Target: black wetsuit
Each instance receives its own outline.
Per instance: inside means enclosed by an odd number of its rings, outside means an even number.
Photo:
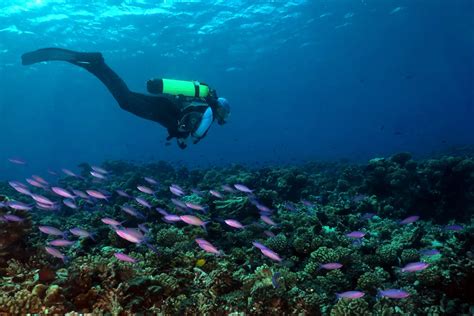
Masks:
[[[111,68],[107,66],[101,53],[85,53],[57,48],[44,48],[22,55],[22,64],[27,65],[47,61],[65,61],[85,69],[94,75],[106,86],[120,106],[123,109],[145,119],[151,120],[156,122],[167,128],[169,135],[167,139],[169,140],[175,137],[179,139],[184,139],[188,137],[192,131],[192,127],[183,129],[182,118],[191,112],[202,115],[208,106],[187,107],[185,102],[180,98],[166,95],[147,95],[130,91],[125,83]],[[214,110],[217,105],[217,97],[214,93],[210,96],[204,102]],[[183,142],[177,142],[182,148],[186,147]]]

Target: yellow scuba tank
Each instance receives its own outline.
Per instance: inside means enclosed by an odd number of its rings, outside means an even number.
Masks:
[[[167,94],[179,96],[180,95],[188,97],[197,98],[204,98],[208,97],[210,93],[210,89],[208,85],[197,81],[186,81],[170,79],[152,79],[147,82],[147,92],[154,94]]]

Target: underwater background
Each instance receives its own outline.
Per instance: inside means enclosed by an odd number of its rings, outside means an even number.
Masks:
[[[98,1],[47,0],[1,0],[0,7],[0,312],[10,314],[40,313],[44,314],[85,313],[123,315],[146,312],[170,315],[284,315],[465,315],[474,314],[474,2],[469,0],[449,1],[388,0],[262,1],[182,1],[120,0]],[[20,55],[47,46],[102,53],[107,64],[123,78],[131,90],[144,93],[149,78],[167,78],[204,81],[230,102],[232,111],[229,122],[221,127],[214,123],[205,139],[181,151],[175,143],[166,144],[167,129],[123,111],[100,81],[82,69],[58,61],[22,67]]]

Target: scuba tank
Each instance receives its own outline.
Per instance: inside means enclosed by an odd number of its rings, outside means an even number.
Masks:
[[[210,89],[208,85],[197,81],[186,81],[170,79],[152,79],[147,82],[147,92],[154,94],[168,94],[178,96],[182,96],[194,98],[207,98],[210,94]]]

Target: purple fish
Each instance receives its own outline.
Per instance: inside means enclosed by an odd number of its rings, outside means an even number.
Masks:
[[[343,265],[339,263],[328,263],[324,264],[321,264],[320,267],[322,269],[331,270],[340,269]]]
[[[73,199],[75,198],[70,192],[65,189],[58,187],[51,187],[51,190],[58,195],[65,198],[69,199]]]
[[[421,271],[427,268],[430,264],[423,262],[412,262],[414,263],[409,263],[402,268],[401,271],[404,272],[414,272]]]
[[[266,246],[256,241],[253,241],[252,244],[257,248],[261,250],[265,249],[269,249]]]
[[[355,231],[351,232],[345,235],[348,236],[346,237],[357,239],[363,238],[366,234],[365,232],[359,231]]]
[[[93,235],[89,232],[81,228],[77,227],[73,228],[72,227],[69,231],[74,235],[78,237],[85,238],[90,238],[94,240],[94,239]]]
[[[70,199],[64,199],[63,202],[63,204],[72,209],[76,209],[78,208],[74,201]]]
[[[150,177],[144,177],[144,180],[150,184],[155,185],[159,184],[158,183],[156,180]]]
[[[59,209],[59,205],[55,203],[56,204],[47,204],[39,203],[39,201],[36,205],[37,208],[43,210],[50,211],[54,211]]]
[[[337,293],[336,295],[338,299],[343,299],[341,298],[348,299],[357,299],[362,297],[366,294],[364,292],[358,291],[348,291],[341,293]]]
[[[18,158],[8,158],[8,161],[14,164],[21,165],[25,165],[26,163],[26,161],[22,159]]]
[[[153,195],[155,193],[151,188],[144,186],[139,186],[141,185],[137,186],[137,189],[142,192],[148,194]]]
[[[27,186],[20,182],[15,181],[11,181],[10,180],[9,185],[18,192],[22,194],[29,195],[31,195],[32,194],[28,188]]]
[[[50,247],[45,247],[45,249],[48,253],[57,258],[59,258],[63,260],[63,262],[65,262],[67,261],[67,257],[58,250],[56,248]]]
[[[448,225],[444,227],[445,230],[450,231],[459,231],[463,229],[463,226],[454,224],[452,225]]]
[[[139,197],[136,197],[135,200],[137,202],[141,205],[148,208],[152,208],[152,205],[147,201],[143,198]]]
[[[426,250],[421,250],[420,253],[421,255],[428,256],[434,256],[440,254],[440,251],[436,249],[424,249]]]
[[[231,187],[232,186],[226,185],[222,185],[221,187],[223,191],[230,193],[234,193],[237,191]]]
[[[420,217],[418,216],[410,216],[400,221],[399,224],[404,225],[416,222]]]
[[[62,236],[64,235],[64,232],[54,227],[50,226],[38,226],[39,230],[44,233],[49,235]]]
[[[307,200],[302,199],[301,201],[304,206],[309,207],[310,207],[310,208],[314,206],[315,205],[311,202]]]
[[[121,226],[122,224],[122,223],[117,221],[117,220],[110,218],[102,218],[101,221],[105,224],[113,226]]]
[[[77,177],[79,176],[75,174],[75,173],[68,169],[62,168],[64,169],[61,169],[63,173],[69,176],[73,177]]]
[[[233,228],[240,229],[241,229],[245,227],[238,221],[234,219],[227,219],[223,221],[229,226]]]
[[[90,174],[94,177],[98,179],[102,180],[106,179],[106,176],[104,174],[94,171],[90,171]]]
[[[129,194],[122,190],[116,190],[117,194],[119,194],[121,197],[130,198],[128,199],[132,198]]]
[[[181,219],[179,215],[169,214],[168,214],[163,217],[165,221],[170,222],[176,222],[181,221]]]
[[[44,185],[35,180],[28,178],[25,180],[31,185],[38,188],[44,188]]]
[[[185,209],[186,209],[186,204],[183,202],[177,199],[173,198],[172,197],[171,201],[174,205],[180,208]]]
[[[60,247],[67,247],[72,245],[76,242],[75,241],[71,241],[64,239],[58,239],[48,242],[49,245]]]
[[[296,211],[296,207],[294,203],[290,202],[289,203],[288,201],[284,203],[284,207],[288,210],[292,212]]]
[[[266,206],[260,203],[256,203],[255,205],[260,212],[267,213],[272,213],[272,210]]]
[[[33,194],[30,196],[37,202],[43,204],[51,205],[55,204],[54,202],[47,198],[41,195]]]
[[[223,197],[223,195],[219,192],[215,190],[209,190],[209,193],[213,196],[217,198],[222,199]]]
[[[261,215],[260,217],[263,222],[269,225],[275,226],[276,225],[277,225],[269,216],[265,215]]]
[[[144,242],[145,238],[143,234],[140,230],[131,228],[123,228],[121,229],[116,229],[115,232],[122,238],[133,243],[139,243]]]
[[[183,196],[185,194],[183,190],[183,189],[176,185],[171,185],[169,188],[170,192],[175,195],[179,197]]]
[[[409,297],[410,295],[409,293],[403,290],[399,289],[388,289],[384,290],[379,290],[378,295],[378,296],[383,297],[395,299],[401,299]]]
[[[275,234],[273,232],[266,230],[262,232],[268,237],[275,237]]]
[[[250,189],[246,186],[242,184],[234,184],[234,188],[244,193],[251,193],[254,191]]]
[[[86,192],[88,195],[97,199],[101,199],[106,200],[109,198],[106,195],[99,191],[95,190],[86,190]]]
[[[121,205],[121,209],[128,214],[138,218],[145,218],[145,216],[134,208],[130,206],[126,205],[122,206]]]
[[[26,204],[18,201],[11,200],[6,202],[6,206],[7,206],[13,209],[18,210],[28,211],[32,209],[32,206]]]
[[[89,199],[89,196],[85,193],[79,190],[72,190],[72,193],[76,195],[77,196],[81,197],[83,199]]]
[[[115,253],[114,255],[118,260],[131,263],[136,263],[136,259],[133,258],[123,253]]]
[[[275,261],[281,262],[282,260],[282,258],[275,252],[268,248],[262,248],[264,249],[260,249],[262,253],[262,254]]]
[[[203,226],[207,223],[205,222],[204,222],[199,218],[193,215],[184,215],[180,216],[180,218],[182,221],[190,225],[199,226]]]
[[[45,179],[41,177],[36,175],[32,175],[32,178],[38,182],[46,186],[49,184]]]
[[[6,221],[11,222],[22,222],[24,219],[18,216],[11,214],[6,214],[4,215],[3,216],[3,217]]]
[[[196,239],[195,241],[198,243],[199,247],[203,249],[204,251],[218,255],[222,254],[221,253],[218,249],[209,242],[205,240],[201,239]]]
[[[206,208],[203,206],[193,203],[189,202],[185,202],[185,206],[188,208],[192,209],[193,210],[201,211],[202,212],[206,212]]]
[[[164,216],[169,215],[166,211],[166,210],[163,209],[159,207],[154,208],[162,215]]]
[[[144,233],[145,233],[145,234],[149,232],[149,229],[144,225],[146,224],[138,224],[138,228]]]
[[[91,166],[91,169],[96,172],[99,173],[103,174],[107,174],[110,173],[106,170],[100,167],[96,166]]]

